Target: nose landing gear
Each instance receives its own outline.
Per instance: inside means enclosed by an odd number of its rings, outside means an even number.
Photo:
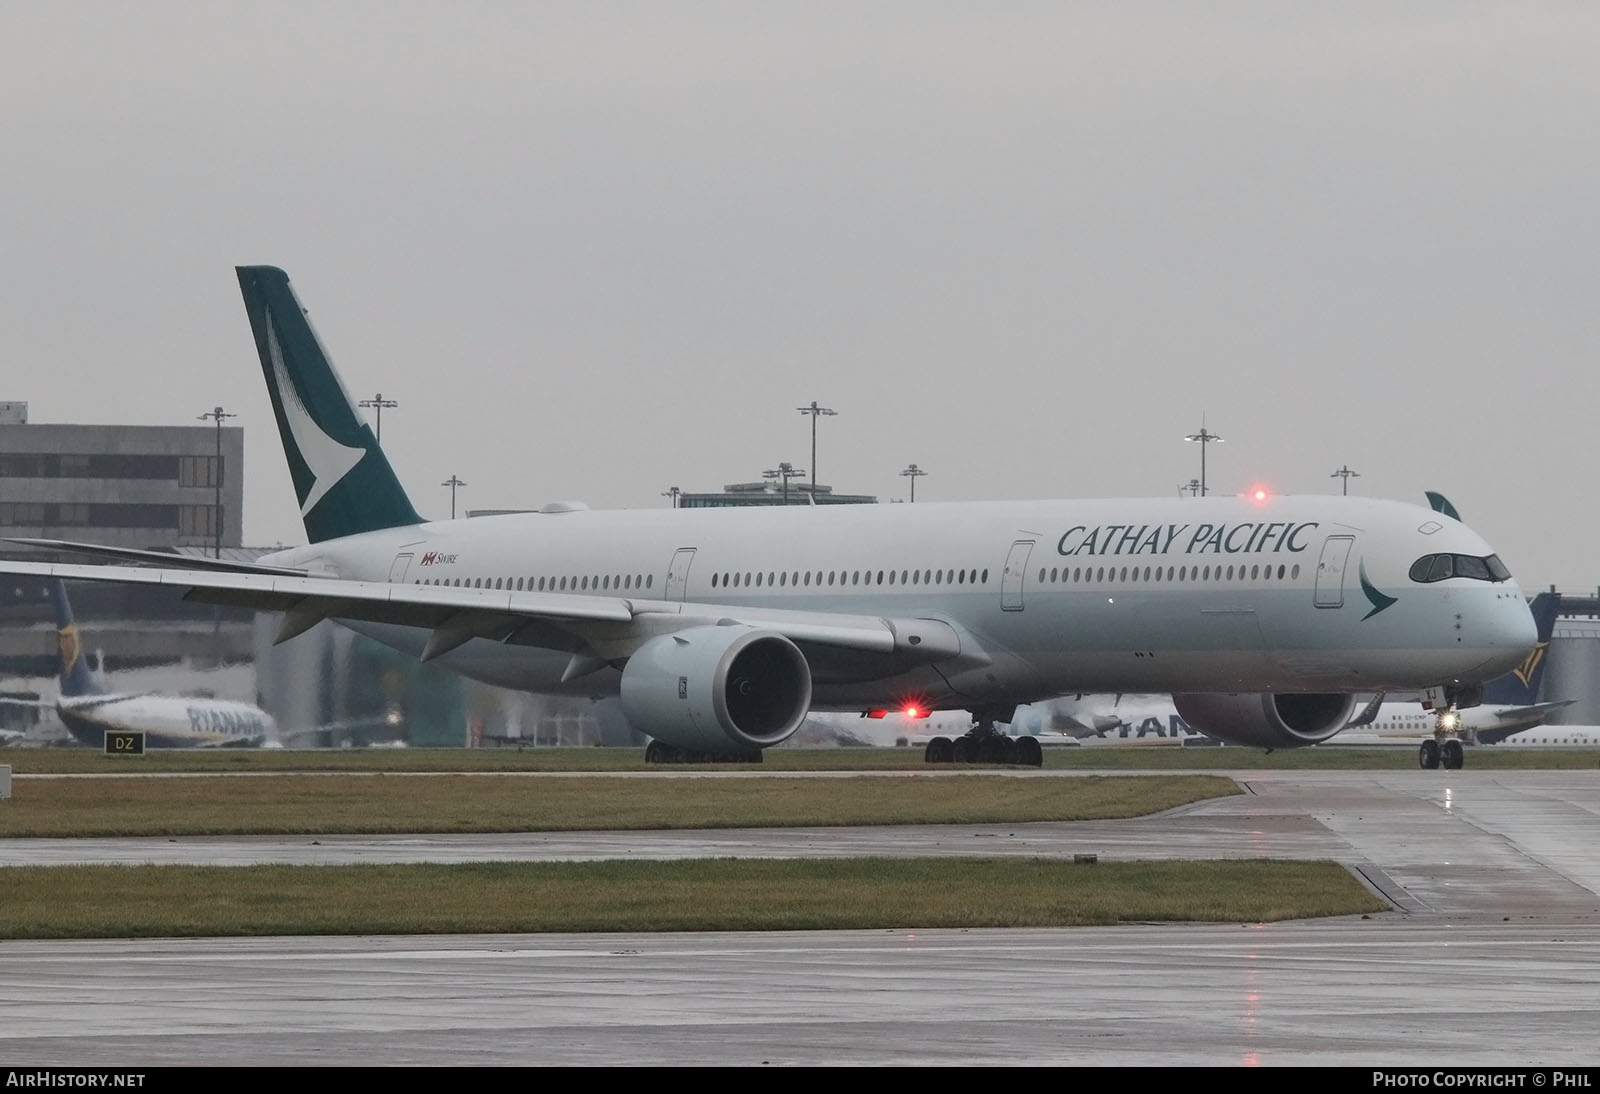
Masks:
[[[1436,769],[1442,767],[1448,770],[1460,770],[1464,765],[1465,753],[1461,735],[1460,716],[1454,709],[1447,707],[1439,711],[1433,738],[1422,741],[1419,751],[1419,766],[1424,769]]]

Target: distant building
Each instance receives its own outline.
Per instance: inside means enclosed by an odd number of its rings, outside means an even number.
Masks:
[[[219,534],[222,547],[238,547],[242,539],[243,429],[227,426],[218,431],[214,425],[176,426],[79,425],[28,423],[27,403],[0,402],[0,537],[54,538],[138,548],[215,545]]]
[[[243,430],[213,425],[153,426],[30,423],[27,402],[0,401],[0,537],[57,539],[123,547],[209,554],[217,549],[219,526],[222,553],[234,555],[242,538]],[[110,671],[183,659],[217,662],[250,657],[249,611],[200,607],[183,600],[178,589],[88,584],[73,596],[79,620],[93,625]],[[0,674],[51,675],[56,642],[45,579],[14,578],[0,585]],[[0,543],[7,556],[34,560],[84,562],[83,557]]]
[[[782,482],[771,480],[755,482],[728,484],[719,493],[703,493],[683,492],[678,495],[678,508],[738,507],[742,506],[872,504],[878,500],[875,496],[865,495],[836,494],[830,486],[790,481],[787,487],[787,499]]]

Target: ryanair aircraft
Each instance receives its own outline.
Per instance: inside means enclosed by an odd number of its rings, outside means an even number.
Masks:
[[[257,747],[271,743],[276,727],[271,715],[252,704],[222,699],[141,692],[111,692],[91,673],[64,584],[58,580],[50,582],[50,594],[57,622],[59,697],[53,702],[0,698],[3,703],[54,709],[66,729],[80,743],[103,749],[106,734],[144,732],[150,748]]]
[[[970,711],[974,728],[934,760],[989,759],[1038,764],[1038,753],[1006,753],[993,724],[1010,721],[1017,705],[1084,692],[1169,692],[1190,726],[1230,742],[1273,749],[1325,741],[1350,719],[1356,692],[1427,689],[1443,711],[1476,704],[1482,684],[1521,663],[1537,641],[1525,597],[1490,546],[1458,520],[1414,505],[1344,496],[1151,498],[596,512],[568,503],[529,513],[432,522],[418,515],[334,370],[283,270],[255,265],[237,272],[309,541],[247,565],[208,561],[185,569],[2,563],[0,572],[183,586],[189,599],[283,612],[280,641],[331,618],[396,649],[494,685],[581,697],[617,695],[631,725],[649,738],[647,760],[755,759],[796,732],[810,710],[934,709]]]

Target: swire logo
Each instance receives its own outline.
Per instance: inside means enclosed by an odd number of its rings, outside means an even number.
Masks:
[[[453,553],[447,554],[434,551],[430,551],[423,554],[418,565],[427,566],[438,564],[452,564],[457,561],[458,555]]]

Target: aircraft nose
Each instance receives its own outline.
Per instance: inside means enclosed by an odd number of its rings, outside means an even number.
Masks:
[[[1494,652],[1484,667],[1491,675],[1506,672],[1517,666],[1533,652],[1538,643],[1537,626],[1528,603],[1520,593],[1514,591],[1495,601],[1495,607],[1486,620],[1480,633],[1483,647]]]

